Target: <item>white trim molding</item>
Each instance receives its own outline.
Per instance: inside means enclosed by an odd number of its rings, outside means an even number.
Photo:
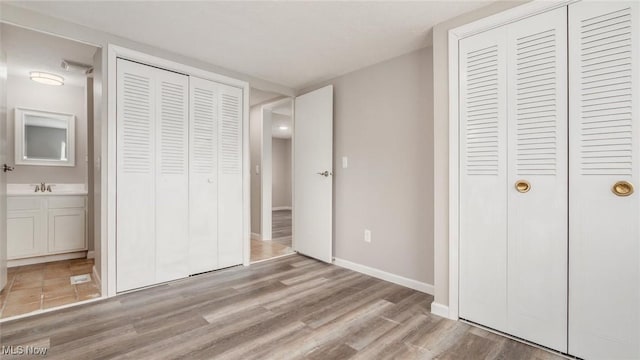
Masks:
[[[59,254],[47,255],[27,258],[15,259],[7,260],[7,267],[13,267],[43,263],[56,261],[87,258],[87,251],[78,251],[74,252]]]
[[[87,251],[87,253],[86,258],[89,259],[94,259],[95,257],[95,251],[93,250],[89,250],[91,251]]]
[[[92,272],[93,278],[95,282],[99,289],[103,288],[102,287],[101,285],[102,285],[101,279],[99,275],[95,266],[95,264],[92,268]],[[101,293],[101,297],[106,297],[102,295]]]
[[[449,305],[438,304],[443,307],[448,306],[448,319],[458,319],[459,315],[459,185],[459,67],[459,41],[466,37],[517,21],[521,19],[568,5],[576,0],[562,0],[544,1],[540,0],[530,2],[452,29],[448,33],[448,63],[455,66],[449,66],[448,82],[449,88],[449,275]]]
[[[251,240],[261,240],[262,237],[261,234],[257,233],[253,233],[252,231],[251,236]]]
[[[432,295],[434,292],[434,285],[411,279],[398,275],[394,274],[370,267],[339,258],[334,258],[333,264],[345,268],[386,281]]]
[[[449,308],[448,306],[437,303],[435,301],[431,303],[431,313],[445,318],[450,318],[449,315]],[[456,318],[452,318],[450,319],[457,320],[457,318]]]
[[[272,211],[288,210],[292,210],[292,206],[281,206],[277,207],[272,207]]]

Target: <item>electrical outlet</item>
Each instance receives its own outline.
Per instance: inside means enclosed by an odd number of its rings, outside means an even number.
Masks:
[[[364,241],[368,243],[371,243],[371,231],[367,229],[365,229],[364,232]]]

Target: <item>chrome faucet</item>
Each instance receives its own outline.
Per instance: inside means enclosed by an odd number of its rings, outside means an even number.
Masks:
[[[46,185],[43,181],[40,186],[40,190],[41,192],[45,192],[46,190]]]

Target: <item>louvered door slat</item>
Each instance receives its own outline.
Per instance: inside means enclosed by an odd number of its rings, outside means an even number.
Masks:
[[[507,331],[506,304],[506,221],[507,211],[506,190],[506,94],[506,33],[504,28],[498,28],[464,39],[460,43],[460,237],[460,317],[503,331]]]
[[[508,310],[508,333],[566,353],[567,323],[566,303],[567,299],[567,185],[567,98],[566,7],[554,10],[507,25],[508,43],[508,178],[505,190],[508,194]],[[529,192],[521,193],[516,190],[515,183],[522,180],[526,181],[532,186]]]
[[[155,136],[157,120],[155,111],[156,107],[156,81],[154,69],[129,61],[117,59],[117,93],[116,106],[117,156],[116,160],[117,172],[116,182],[117,224],[116,284],[118,292],[155,284],[155,214],[156,202],[155,173],[156,149]]]
[[[224,267],[241,264],[243,260],[242,256],[243,252],[242,238],[243,230],[243,205],[242,142],[243,131],[242,122],[243,106],[242,89],[219,84],[218,106],[219,132],[218,138],[219,148],[218,156],[219,162],[218,179],[219,183],[218,244],[218,267]]]
[[[190,164],[189,206],[190,218],[190,251],[189,258],[191,274],[214,270],[218,268],[218,209],[219,205],[218,196],[219,185],[218,166],[218,134],[219,120],[218,110],[219,84],[195,77],[190,77],[190,148],[189,152]]]
[[[163,282],[183,278],[189,275],[188,257],[189,247],[188,235],[189,231],[189,204],[188,143],[188,76],[160,69],[155,69],[155,75],[157,79],[157,123],[156,140],[157,144],[156,185],[156,282]]]
[[[640,142],[639,133],[640,79],[639,75],[640,43],[640,8],[637,2],[612,1],[606,2],[589,2],[583,1],[569,5],[570,103],[571,124],[570,139],[570,191],[569,236],[570,240],[569,281],[570,286],[569,307],[569,353],[581,358],[634,359],[640,358],[640,254],[640,202],[637,192],[626,197],[615,196],[611,188],[617,181],[627,181],[638,187],[640,179]],[[605,296],[593,296],[593,284],[598,284],[598,292]],[[606,308],[606,313],[592,310]]]

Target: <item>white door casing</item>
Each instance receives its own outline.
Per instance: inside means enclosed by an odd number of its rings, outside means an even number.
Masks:
[[[563,352],[567,352],[567,323],[568,187],[567,50],[567,8],[563,7],[512,23],[507,26],[507,142],[507,189],[508,194],[507,271],[507,332],[514,335]],[[530,186],[530,190],[522,193],[516,189],[516,182]]]
[[[570,150],[569,313],[569,354],[588,359],[640,359],[640,195],[638,187],[640,181],[640,3],[631,1],[589,2],[585,1],[569,5],[569,27],[570,109]],[[612,192],[614,183],[625,180],[635,186],[635,192],[628,196],[618,196]]]
[[[0,291],[4,288],[7,283],[7,208],[7,204],[6,189],[7,191],[6,173],[4,169],[0,169]],[[6,55],[4,50],[0,49],[0,167],[3,167],[7,160],[6,154],[7,152],[6,123],[8,120],[8,115],[6,103],[7,79],[7,68]]]
[[[293,175],[293,228],[296,240],[295,250],[302,254],[330,263],[333,259],[332,250],[333,154],[333,86],[330,85],[306,94],[296,97],[294,109]]]

